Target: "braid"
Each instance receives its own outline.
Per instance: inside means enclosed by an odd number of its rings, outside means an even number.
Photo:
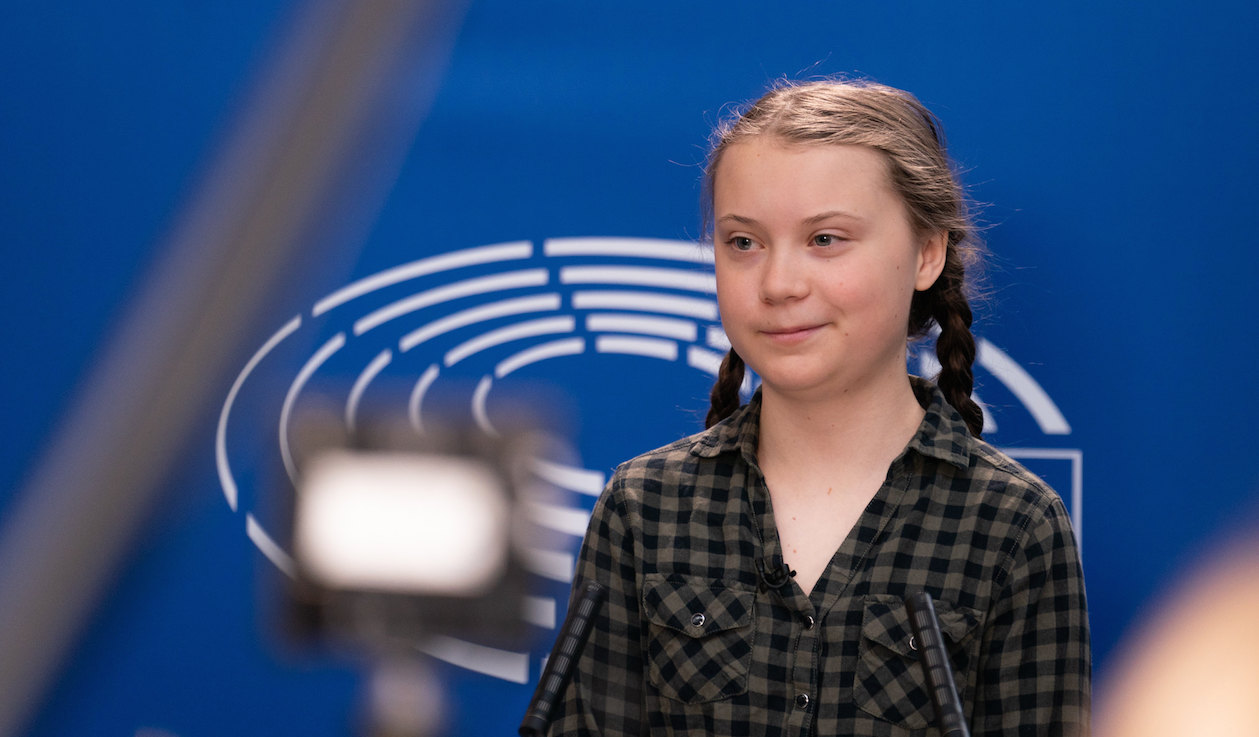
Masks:
[[[744,362],[732,347],[723,360],[720,367],[718,377],[710,393],[710,409],[706,418],[706,428],[711,427],[733,414],[741,405],[739,393],[744,377]]]
[[[964,280],[964,266],[955,249],[949,248],[944,269],[940,277],[925,295],[929,303],[930,316],[939,325],[940,333],[936,342],[936,352],[941,368],[937,382],[946,399],[963,417],[972,435],[980,438],[983,427],[983,413],[981,408],[971,397],[974,381],[972,368],[976,353],[976,343],[970,329],[973,317],[969,302],[962,288]]]

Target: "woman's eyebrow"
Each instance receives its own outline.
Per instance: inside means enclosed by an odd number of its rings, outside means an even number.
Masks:
[[[858,222],[863,222],[865,218],[852,212],[843,210],[829,210],[808,217],[802,220],[802,224],[811,226],[823,221],[835,218],[852,220]],[[730,222],[746,226],[759,226],[760,222],[753,218],[736,214],[726,214],[717,219],[718,224]]]
[[[734,214],[727,214],[719,218],[717,222],[732,222],[748,226],[753,226],[760,225],[758,221],[752,218]]]
[[[829,210],[806,218],[802,222],[807,225],[813,225],[826,220],[834,218],[839,218],[848,219],[860,222],[865,219],[861,216],[851,212],[842,210]]]

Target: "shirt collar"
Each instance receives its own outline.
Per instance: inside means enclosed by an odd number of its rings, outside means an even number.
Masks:
[[[906,448],[964,469],[969,465],[972,437],[962,417],[945,399],[938,387],[930,381],[910,375],[910,381],[919,404],[924,408],[925,414],[917,432]],[[749,402],[734,412],[731,416],[699,435],[691,448],[691,453],[701,457],[714,457],[723,453],[740,451],[749,462],[755,462],[759,438],[761,396],[759,388]]]

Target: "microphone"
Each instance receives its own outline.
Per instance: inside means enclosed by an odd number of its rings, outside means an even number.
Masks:
[[[943,737],[970,737],[970,732],[965,720],[953,673],[931,596],[923,590],[906,597],[905,602],[914,636],[917,641],[920,658]]]
[[[766,591],[771,588],[777,590],[785,586],[790,579],[796,575],[796,571],[790,569],[788,565],[780,559],[775,567],[768,569],[764,559],[756,559],[755,564],[760,580],[760,591]]]
[[[572,674],[580,654],[589,636],[594,616],[602,605],[607,590],[603,586],[595,582],[588,582],[568,613],[518,732],[521,737],[543,737],[550,724],[552,711]]]

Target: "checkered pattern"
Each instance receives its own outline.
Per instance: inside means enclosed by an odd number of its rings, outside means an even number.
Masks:
[[[1023,467],[968,434],[964,423],[933,385],[915,378],[915,390],[927,413],[919,430],[809,596],[793,582],[778,590],[759,590],[755,561],[781,557],[772,507],[756,461],[760,397],[716,427],[630,461],[619,468],[594,510],[578,566],[577,581],[595,579],[609,588],[609,598],[557,712],[551,735],[674,735],[771,736],[932,735],[934,714],[902,600],[920,588],[934,597],[973,735],[1086,735],[1090,697],[1090,652],[1082,573],[1067,513],[1057,495]]]

